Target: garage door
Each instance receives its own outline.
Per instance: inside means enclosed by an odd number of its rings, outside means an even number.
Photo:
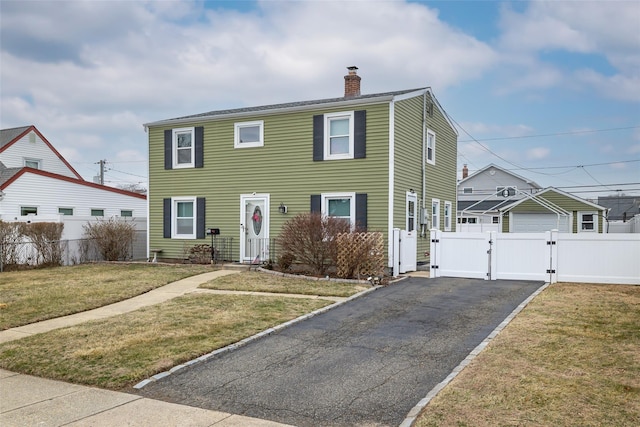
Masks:
[[[542,232],[557,229],[561,232],[569,232],[569,216],[560,216],[550,213],[513,213],[511,221],[511,232]]]

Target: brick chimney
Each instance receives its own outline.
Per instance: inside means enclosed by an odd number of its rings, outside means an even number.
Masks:
[[[351,66],[346,68],[349,70],[348,75],[344,76],[345,82],[345,91],[344,98],[351,97],[360,96],[360,84],[361,78],[357,74],[358,67],[354,66]]]
[[[462,178],[464,179],[468,177],[468,169],[467,164],[464,164],[463,168],[462,169]]]

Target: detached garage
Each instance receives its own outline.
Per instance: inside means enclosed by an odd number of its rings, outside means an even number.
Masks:
[[[557,189],[553,188],[549,188],[500,209],[502,220],[502,231],[523,233],[532,232],[542,232],[557,229],[561,232],[582,233],[580,232],[602,233],[604,228],[603,224],[606,217],[606,208]]]

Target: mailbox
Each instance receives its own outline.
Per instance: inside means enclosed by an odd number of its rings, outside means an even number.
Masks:
[[[221,234],[220,233],[220,229],[218,228],[209,228],[207,231],[207,235],[212,235],[212,236]]]

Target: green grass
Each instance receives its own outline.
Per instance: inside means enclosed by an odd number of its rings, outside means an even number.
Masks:
[[[438,426],[640,426],[640,286],[571,284],[556,284],[549,287],[528,305],[490,344],[487,348],[450,383],[425,409],[415,425],[419,427]]]
[[[324,306],[332,303],[325,300],[262,296],[191,294],[170,301],[133,312],[29,337],[0,345],[0,367],[16,372],[112,389],[122,389],[133,385],[143,379],[182,363]]]
[[[213,270],[210,266],[187,265],[162,265],[146,263],[116,264],[88,264],[73,266],[0,273],[0,330],[23,325],[92,309],[127,299],[180,279]]]
[[[267,273],[251,272],[244,272],[244,273],[220,277],[216,278],[211,281],[200,286],[202,288],[220,290],[253,291],[264,292],[298,294],[309,295],[348,297],[372,286],[367,285],[321,280],[314,280],[286,277]]]

